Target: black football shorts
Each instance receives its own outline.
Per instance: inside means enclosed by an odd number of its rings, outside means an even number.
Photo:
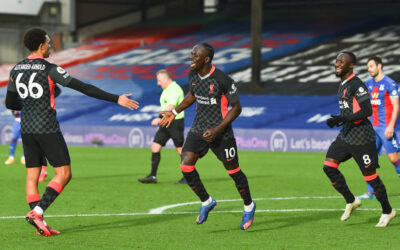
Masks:
[[[26,168],[39,167],[47,164],[46,159],[48,160],[50,164],[54,167],[59,167],[61,166],[70,165],[70,158],[67,146],[63,136],[61,132],[56,133],[44,134],[22,134],[22,140],[26,163]]]
[[[169,127],[159,127],[154,137],[153,143],[154,141],[162,146],[166,146],[165,145],[170,138],[173,140],[175,147],[182,147],[184,142],[184,119],[178,119],[180,120],[175,120],[171,123]]]
[[[217,137],[212,143],[208,143],[202,136],[197,133],[189,132],[186,139],[183,147],[182,152],[193,152],[199,154],[200,157],[204,157],[210,148],[218,159],[225,164],[234,165],[238,165],[238,158],[236,141],[234,137],[226,138],[222,136]]]
[[[370,142],[363,145],[352,145],[348,144],[338,137],[337,137],[335,141],[330,146],[327,153],[326,158],[334,159],[340,162],[344,162],[353,157],[362,172],[373,170],[379,168],[378,156],[375,142]]]

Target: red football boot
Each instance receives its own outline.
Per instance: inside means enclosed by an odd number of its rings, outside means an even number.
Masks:
[[[40,235],[47,236],[51,236],[51,234],[50,232],[44,223],[43,216],[37,213],[33,210],[26,215],[26,221],[35,227],[40,234]]]

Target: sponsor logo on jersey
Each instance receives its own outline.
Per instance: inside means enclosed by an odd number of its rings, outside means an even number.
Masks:
[[[374,105],[381,105],[381,100],[379,99],[373,99],[372,101],[371,99],[371,104]]]
[[[349,108],[349,106],[347,102],[348,101],[342,100],[344,101],[339,101],[339,103],[340,109],[344,109]]]
[[[211,98],[198,95],[195,94],[196,99],[197,103],[207,105],[213,104],[217,104],[215,98]]]
[[[372,92],[371,95],[372,99],[377,99],[379,95],[379,92]]]

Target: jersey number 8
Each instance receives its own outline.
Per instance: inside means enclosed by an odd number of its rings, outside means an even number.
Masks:
[[[30,77],[28,84],[28,88],[25,83],[20,82],[22,75],[23,77],[23,73],[19,73],[16,79],[16,85],[17,91],[22,99],[24,99],[28,97],[29,94],[32,98],[38,99],[39,98],[43,95],[43,90],[42,86],[38,83],[34,82],[34,79],[37,73],[33,73]]]

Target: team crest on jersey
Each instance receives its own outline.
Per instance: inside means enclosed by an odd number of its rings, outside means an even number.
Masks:
[[[383,91],[384,89],[384,85],[382,83],[379,88],[380,91]]]
[[[209,94],[213,94],[214,92],[213,93],[215,84],[211,84],[210,87],[210,89]]]
[[[347,90],[347,89],[348,88],[344,89],[343,93],[342,98],[346,98],[345,97]]]

